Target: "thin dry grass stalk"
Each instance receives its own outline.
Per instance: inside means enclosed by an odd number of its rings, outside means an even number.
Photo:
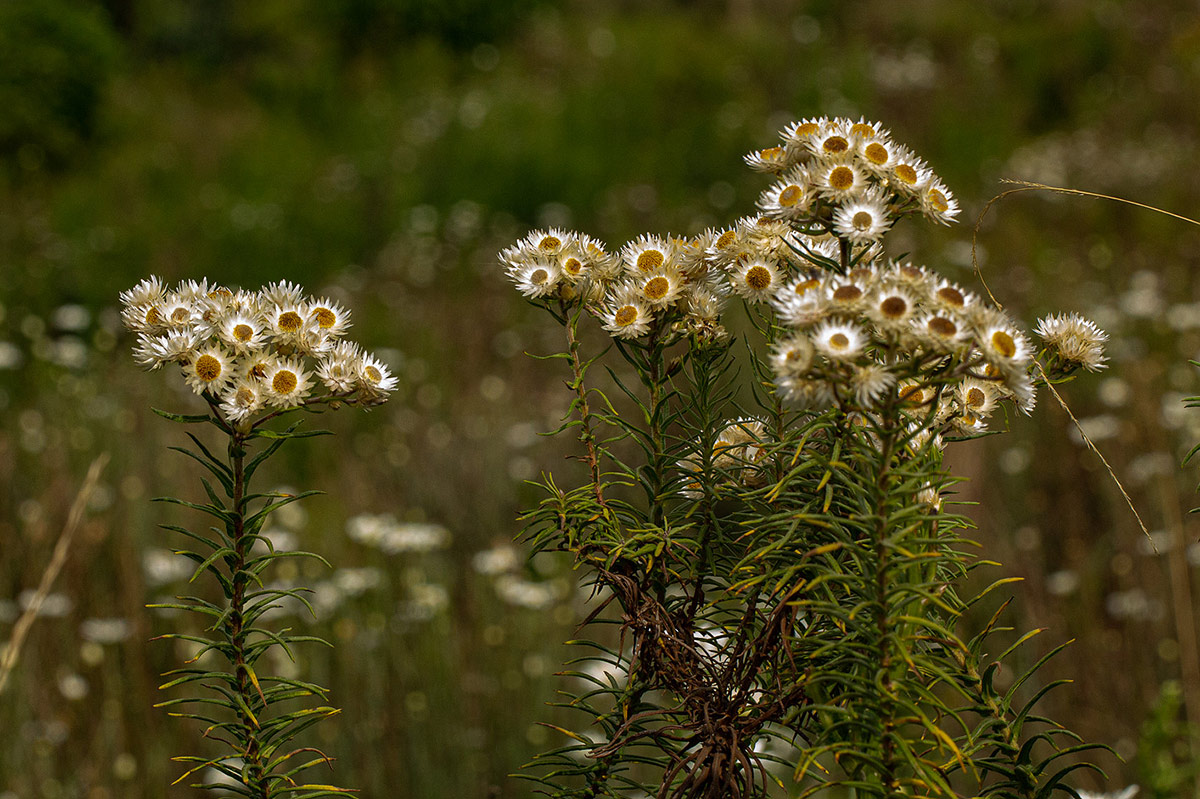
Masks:
[[[11,638],[0,656],[0,693],[3,692],[18,661],[23,644],[34,621],[67,559],[75,535],[91,497],[98,483],[100,475],[109,458],[108,452],[99,455],[93,460],[77,495],[73,502],[62,531],[32,599],[14,626]]]

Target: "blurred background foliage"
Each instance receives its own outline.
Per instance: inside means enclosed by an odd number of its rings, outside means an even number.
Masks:
[[[178,434],[148,406],[186,411],[195,400],[177,383],[136,371],[115,315],[116,294],[152,272],[172,281],[203,277],[250,287],[286,277],[353,307],[357,339],[381,352],[402,380],[400,395],[377,412],[328,421],[339,435],[296,448],[278,484],[327,491],[273,533],[329,557],[336,570],[292,575],[318,585],[319,621],[297,620],[338,647],[304,654],[300,672],[331,687],[344,712],[316,742],[337,758],[338,780],[376,796],[527,796],[528,787],[505,778],[555,735],[542,726],[574,623],[587,611],[573,572],[560,562],[525,562],[509,542],[533,496],[522,481],[545,469],[566,470],[565,442],[540,438],[567,406],[560,372],[521,354],[553,352],[555,334],[498,277],[494,253],[533,226],[570,225],[617,245],[645,231],[691,233],[749,214],[763,182],[740,163],[794,117],[840,114],[879,120],[932,164],[963,201],[962,224],[944,230],[908,226],[889,237],[893,247],[983,290],[970,270],[972,223],[1008,177],[1114,194],[1193,215],[1198,204],[1200,21],[1191,2],[1124,3],[1113,0],[824,1],[319,0],[0,0],[0,639],[5,638],[43,569],[86,464],[101,450],[114,454],[87,525],[0,706],[0,798],[189,796],[168,756],[193,752],[198,732],[154,709],[156,677],[188,654],[147,639],[174,624],[142,606],[182,590],[159,522],[180,521],[150,497],[198,490],[197,474],[166,448]],[[1046,194],[1021,194],[995,205],[980,229],[979,261],[995,297],[1027,324],[1048,310],[1080,310],[1111,332],[1111,369],[1062,391],[1121,477],[1153,534],[1148,542],[1106,473],[1048,394],[1033,417],[1011,419],[1011,434],[963,446],[953,456],[985,556],[1025,579],[1010,612],[1015,627],[1048,627],[1044,644],[1077,639],[1047,674],[1076,680],[1050,697],[1048,711],[1126,758],[1106,762],[1114,788],[1137,781],[1147,797],[1183,796],[1194,791],[1200,698],[1192,590],[1200,532],[1188,516],[1196,474],[1178,463],[1200,434],[1200,410],[1185,410],[1181,398],[1199,393],[1200,315],[1196,228],[1124,205]]]

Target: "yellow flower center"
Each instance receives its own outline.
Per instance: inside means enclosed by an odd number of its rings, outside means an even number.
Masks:
[[[923,276],[922,270],[910,264],[904,264],[899,270],[901,276],[906,280],[914,282],[920,280]]]
[[[939,300],[946,304],[961,308],[965,305],[965,296],[956,288],[947,286],[939,289],[936,293]]]
[[[870,213],[866,211],[859,211],[854,214],[851,221],[853,226],[856,230],[863,231],[869,229],[874,223],[874,216]]]
[[[918,180],[918,175],[916,170],[911,164],[900,164],[895,167],[894,172],[895,176],[902,182],[911,186],[915,185]]]
[[[261,363],[256,363],[249,369],[248,374],[255,379],[262,379],[266,373],[264,365]]]
[[[906,403],[917,404],[923,401],[923,390],[920,386],[912,385],[901,387],[898,394],[900,401]]]
[[[204,354],[199,357],[195,363],[195,371],[198,378],[207,383],[211,383],[220,377],[223,371],[223,366],[220,360],[212,355],[208,354]]]
[[[854,172],[849,168],[844,166],[840,166],[833,169],[830,173],[828,179],[829,186],[835,190],[840,191],[846,191],[853,187],[854,183]]]
[[[275,375],[272,380],[272,389],[278,394],[287,394],[295,390],[298,384],[298,376],[293,372],[286,369],[281,369]]]
[[[668,279],[662,276],[657,276],[647,281],[643,288],[643,293],[649,300],[659,300],[666,296],[670,288],[670,283]]]
[[[303,324],[303,321],[299,314],[293,311],[287,311],[279,315],[277,321],[277,325],[279,329],[285,332],[294,332],[300,330]]]
[[[248,342],[252,339],[254,331],[252,327],[243,323],[235,326],[232,331],[233,338],[239,342],[244,343]]]
[[[658,250],[654,249],[647,249],[638,255],[636,261],[636,266],[640,271],[645,272],[653,271],[662,266],[665,261],[664,254]]]
[[[759,151],[759,157],[764,160],[769,161],[780,160],[784,154],[784,148],[776,146],[768,148]]]
[[[836,332],[828,339],[828,343],[831,348],[839,350],[844,350],[850,347],[850,340],[848,336],[841,332]]]
[[[729,247],[736,241],[736,233],[732,230],[727,230],[718,237],[715,242],[715,247],[722,249]]]
[[[552,252],[558,249],[561,245],[561,239],[551,235],[547,235],[542,237],[538,244],[538,249],[544,252]]]
[[[626,305],[617,310],[614,316],[614,320],[615,324],[621,327],[625,327],[631,325],[638,317],[636,306]]]
[[[330,329],[337,323],[337,316],[330,308],[319,307],[312,310],[312,315],[316,317],[319,327],[323,329]]]
[[[986,397],[985,393],[978,387],[971,387],[966,394],[966,404],[970,407],[976,408],[980,407],[985,403]]]
[[[931,207],[939,213],[945,213],[949,207],[947,199],[943,193],[936,189],[930,189],[927,195],[927,199]]]
[[[770,287],[773,281],[773,276],[771,272],[767,267],[760,265],[755,265],[749,268],[745,275],[745,282],[749,287],[755,291],[762,291]]]
[[[835,135],[825,139],[822,143],[822,148],[825,153],[834,154],[838,154],[846,152],[849,148],[849,143],[845,138]]]
[[[835,301],[848,303],[859,299],[864,293],[860,287],[852,284],[838,286],[833,293],[833,298]]]
[[[904,298],[894,295],[886,298],[880,303],[879,309],[881,314],[890,319],[898,319],[903,317],[906,313],[908,309],[908,304]]]
[[[927,327],[929,331],[938,336],[944,338],[951,338],[957,334],[958,328],[954,322],[944,317],[933,317],[927,323]]]
[[[145,323],[150,326],[161,324],[162,316],[157,306],[151,306],[146,310],[145,317]]]
[[[807,279],[796,284],[794,291],[797,296],[801,296],[818,287],[820,283],[820,281],[816,279]]]
[[[871,125],[863,123],[855,123],[850,129],[851,134],[863,138],[872,138],[876,135],[876,131]]]
[[[1004,358],[1010,358],[1014,357],[1017,351],[1016,343],[1012,336],[1007,332],[1003,330],[996,330],[991,337],[991,342],[992,348]]]
[[[369,382],[373,384],[377,384],[381,382],[383,376],[377,367],[368,364],[363,371],[364,375]]]
[[[889,159],[890,154],[885,146],[877,142],[873,142],[868,144],[864,151],[864,155],[868,161],[878,166],[886,164]]]
[[[574,276],[579,275],[582,270],[582,262],[578,259],[573,257],[569,257],[563,261],[563,270],[568,274]]]
[[[797,204],[800,200],[803,193],[799,186],[793,184],[786,187],[779,193],[778,200],[779,204],[784,207],[791,207]]]
[[[808,122],[797,126],[795,135],[800,136],[806,136],[811,135],[816,132],[819,128],[818,124],[812,122]]]

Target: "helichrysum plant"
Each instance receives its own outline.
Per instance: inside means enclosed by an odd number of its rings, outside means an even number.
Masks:
[[[214,447],[188,431],[192,447],[174,447],[202,465],[213,479],[201,478],[208,502],[162,499],[203,513],[212,519],[206,530],[195,530],[172,524],[163,526],[186,537],[189,546],[177,553],[195,563],[192,583],[213,583],[219,593],[179,597],[177,603],[153,606],[189,611],[205,621],[204,634],[173,633],[162,637],[191,642],[196,652],[184,667],[169,672],[163,688],[183,688],[188,695],[160,703],[178,716],[200,721],[204,735],[222,747],[220,753],[176,758],[189,766],[179,780],[198,779],[197,787],[217,788],[257,799],[324,796],[345,792],[331,785],[309,783],[300,773],[329,760],[320,751],[295,744],[295,737],[316,722],[336,713],[321,686],[263,672],[268,654],[278,650],[293,658],[295,644],[321,639],[267,626],[267,614],[281,604],[297,600],[310,608],[304,590],[269,582],[269,568],[285,557],[320,557],[309,552],[278,551],[262,530],[271,513],[316,492],[289,494],[253,490],[251,482],[258,469],[288,441],[323,431],[301,431],[295,412],[326,410],[346,406],[370,407],[385,401],[397,383],[384,364],[343,337],[350,324],[348,312],[335,302],[306,296],[299,285],[277,282],[252,293],[190,280],[170,290],[153,276],[121,295],[123,323],[138,336],[133,356],[148,369],[176,368],[203,403],[204,412],[189,414],[157,413],[178,423],[212,425],[222,444]]]
[[[545,498],[526,518],[525,534],[535,550],[568,552],[591,581],[598,605],[583,627],[582,656],[567,669],[563,707],[578,711],[575,729],[557,728],[561,745],[538,758],[524,774],[557,797],[758,797],[779,791],[795,797],[835,786],[859,796],[957,796],[1046,797],[1086,763],[1076,756],[1092,747],[1033,709],[1045,689],[1029,679],[1041,664],[1002,682],[1000,664],[1033,633],[999,644],[1000,614],[976,620],[977,635],[960,635],[960,619],[986,594],[964,595],[963,580],[977,564],[963,535],[970,522],[949,510],[944,498],[954,479],[941,465],[948,444],[988,433],[999,414],[1033,409],[1037,384],[1104,367],[1103,332],[1075,314],[1042,319],[1038,345],[1004,312],[922,264],[885,258],[881,242],[896,222],[909,216],[949,224],[960,210],[950,191],[925,163],[874,123],[820,117],[787,126],[780,143],[746,156],[750,167],[771,176],[755,215],[691,238],[646,234],[614,251],[590,236],[554,229],[533,232],[499,256],[519,291],[563,325],[573,403],[560,431],[577,436],[588,479],[572,487],[544,480]],[[599,325],[612,344],[593,352],[585,325]],[[600,364],[614,387],[606,397],[593,371]]]

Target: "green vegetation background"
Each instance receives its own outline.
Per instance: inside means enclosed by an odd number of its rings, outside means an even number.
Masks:
[[[1193,215],[1198,204],[1200,22],[1191,3],[1045,0],[587,2],[583,0],[205,0],[0,0],[0,640],[41,573],[86,464],[101,450],[114,454],[93,512],[59,585],[57,610],[38,621],[13,683],[0,699],[0,798],[161,797],[180,770],[167,757],[196,751],[198,731],[154,709],[156,677],[184,655],[147,639],[175,623],[142,607],[164,593],[143,558],[174,544],[155,524],[176,519],[149,498],[198,490],[195,472],[165,448],[181,435],[147,408],[189,409],[177,383],[136,371],[115,317],[116,294],[148,274],[254,286],[286,278],[352,306],[357,340],[382,351],[403,384],[394,401],[370,414],[326,420],[339,435],[296,450],[278,483],[327,491],[287,531],[339,570],[298,576],[330,586],[330,611],[308,626],[338,648],[306,653],[303,673],[330,686],[345,712],[314,741],[338,759],[335,779],[374,796],[527,796],[527,787],[504,777],[554,738],[543,721],[582,601],[563,563],[536,563],[507,576],[555,600],[514,599],[474,558],[509,541],[533,495],[521,482],[544,469],[567,470],[565,442],[541,439],[567,404],[554,366],[521,355],[553,351],[557,332],[526,308],[497,275],[494,252],[536,225],[569,225],[617,245],[644,231],[691,233],[750,213],[762,181],[742,166],[742,153],[771,143],[787,120],[828,113],[879,120],[932,164],[963,201],[962,223],[950,229],[902,228],[890,237],[893,254],[910,253],[981,291],[969,268],[972,223],[1008,177],[1111,193]],[[1110,373],[1064,390],[1157,534],[1150,548],[1114,487],[1048,396],[1032,419],[1012,418],[1013,433],[956,452],[984,554],[1027,581],[1015,588],[1014,625],[1047,627],[1046,642],[1079,639],[1047,675],[1075,678],[1051,700],[1050,712],[1126,757],[1106,763],[1116,787],[1138,780],[1145,796],[1175,796],[1191,786],[1194,761],[1175,680],[1200,690],[1185,668],[1191,585],[1168,567],[1200,560],[1195,527],[1177,518],[1194,500],[1179,456],[1200,437],[1200,411],[1184,412],[1181,397],[1200,393],[1190,359],[1200,354],[1196,229],[1149,213],[1089,199],[1021,195],[995,207],[980,232],[982,267],[997,298],[1026,323],[1053,309],[1092,314],[1113,335]],[[389,555],[346,537],[346,521],[362,512],[442,525],[452,533],[446,548]],[[98,635],[94,620],[122,620],[121,635]]]

